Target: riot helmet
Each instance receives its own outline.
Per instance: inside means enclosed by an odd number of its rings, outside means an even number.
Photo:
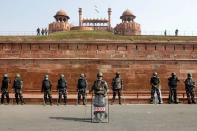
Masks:
[[[16,78],[20,78],[20,74],[18,72],[16,75]]]
[[[176,75],[176,73],[174,72],[170,74],[172,75],[170,76],[175,77]]]
[[[84,72],[83,74],[82,72],[80,75],[81,78],[84,78],[85,76]]]
[[[6,78],[8,77],[8,74],[4,74],[3,77]]]
[[[157,77],[158,73],[157,72],[153,72],[153,76],[156,77]]]
[[[188,78],[192,78],[192,74],[190,73],[188,73],[187,76]]]
[[[116,72],[116,77],[119,77],[120,76],[120,72]]]
[[[47,76],[46,74],[44,77],[45,80],[48,80],[49,78],[48,74]]]
[[[64,74],[60,74],[60,78],[63,79],[64,78]]]
[[[100,72],[98,73],[97,74],[98,79],[99,77],[103,77],[103,73],[102,72]]]

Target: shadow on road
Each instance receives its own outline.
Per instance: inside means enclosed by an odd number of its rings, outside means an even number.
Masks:
[[[72,121],[85,122],[91,122],[91,118],[81,118],[67,117],[49,117],[50,119],[63,120]]]

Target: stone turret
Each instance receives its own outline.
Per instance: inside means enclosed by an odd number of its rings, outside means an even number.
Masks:
[[[52,23],[49,24],[49,33],[57,32],[62,31],[69,31],[70,29],[70,23],[69,25],[68,21],[70,18],[67,13],[63,10],[59,10],[54,17],[56,21]]]
[[[120,18],[122,21],[122,23],[116,25],[116,27],[114,29],[115,34],[124,35],[140,35],[141,33],[141,29],[140,24],[136,23],[134,20],[136,17],[131,11],[127,9],[128,10],[126,10],[122,13],[122,17],[121,15]]]

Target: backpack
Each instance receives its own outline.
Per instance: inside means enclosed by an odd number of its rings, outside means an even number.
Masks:
[[[113,89],[121,89],[121,78],[114,78],[113,81]]]
[[[78,89],[81,89],[86,88],[87,84],[86,86],[86,80],[84,79],[79,79],[78,82]]]

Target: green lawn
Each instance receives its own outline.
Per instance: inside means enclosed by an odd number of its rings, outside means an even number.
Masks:
[[[63,40],[61,41],[71,40],[75,39],[76,40],[80,40],[78,39],[85,40],[119,40],[138,41],[197,41],[197,36],[177,36],[179,37],[171,36],[162,36],[156,35],[158,36],[150,35],[130,36],[128,36],[114,35],[113,33],[104,31],[70,31],[68,32],[59,32],[51,34],[48,36],[0,36],[0,42],[4,41],[9,42],[22,42],[41,41],[56,41]]]

